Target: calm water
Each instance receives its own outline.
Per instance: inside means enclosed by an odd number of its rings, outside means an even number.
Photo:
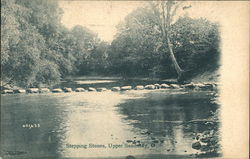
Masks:
[[[169,90],[137,91],[133,90],[124,92],[80,92],[53,94],[35,94],[13,95],[1,95],[2,119],[2,137],[1,146],[3,158],[33,158],[36,156],[47,158],[56,158],[67,157],[72,158],[83,157],[87,158],[100,156],[105,157],[121,157],[130,155],[137,156],[144,155],[144,157],[154,154],[167,155],[190,155],[196,152],[191,146],[194,137],[194,133],[201,132],[207,129],[206,124],[201,120],[208,119],[211,115],[210,111],[214,111],[219,107],[214,101],[214,92],[208,91],[193,91],[187,92],[184,90]],[[90,148],[88,144],[93,144],[98,147]],[[119,148],[110,148],[111,144]],[[189,122],[194,120],[198,122]]]

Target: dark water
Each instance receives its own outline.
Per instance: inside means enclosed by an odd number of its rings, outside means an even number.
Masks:
[[[147,156],[155,154],[170,156],[173,155],[188,156],[197,152],[191,146],[194,137],[194,133],[201,132],[207,129],[203,121],[211,117],[211,111],[215,111],[219,106],[214,101],[214,92],[208,91],[163,90],[145,91],[147,90],[137,91],[133,90],[124,92],[92,92],[48,94],[3,95],[1,97],[1,110],[2,130],[1,153],[4,158],[34,158],[38,157],[51,158],[56,158],[67,157],[71,158],[110,157],[121,157],[130,155],[137,156],[143,155]],[[111,145],[117,145],[118,149],[110,148]],[[94,148],[90,148],[89,144],[98,145]],[[106,147],[99,147],[102,145]]]

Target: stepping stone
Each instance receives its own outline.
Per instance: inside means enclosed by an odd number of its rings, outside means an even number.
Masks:
[[[84,92],[86,90],[83,88],[77,88],[76,87],[75,92]]]
[[[13,93],[26,93],[26,90],[22,89],[18,89],[13,91],[15,92]]]
[[[147,85],[146,84],[145,89],[149,89],[150,90],[155,89],[155,86],[153,85]]]
[[[47,93],[51,91],[47,88],[40,88],[39,91],[39,93]]]
[[[64,91],[62,89],[58,88],[56,89],[52,89],[52,92],[55,93],[62,93]]]
[[[120,91],[122,89],[119,87],[112,87],[111,90],[114,91]]]
[[[13,94],[14,93],[13,90],[3,90],[2,93],[5,94]]]
[[[63,90],[65,92],[72,92],[72,88],[70,88],[64,87]]]
[[[175,89],[180,88],[180,86],[176,84],[170,84],[170,87]]]
[[[90,91],[96,91],[96,89],[92,87],[89,87],[88,90],[88,91],[92,92]]]
[[[37,88],[30,88],[26,90],[28,91],[26,92],[31,93],[39,93],[39,89]]]
[[[140,85],[139,85],[135,87],[135,90],[143,90],[144,88],[144,86]]]
[[[181,85],[185,88],[194,89],[195,88],[195,84],[193,83],[190,83],[188,84]]]
[[[160,88],[167,89],[165,88],[169,88],[171,87],[167,84],[162,84],[161,83]]]
[[[122,92],[123,91],[130,90],[132,89],[132,86],[125,86],[121,87]]]

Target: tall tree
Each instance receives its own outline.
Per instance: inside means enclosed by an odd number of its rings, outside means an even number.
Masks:
[[[180,82],[184,80],[184,71],[179,65],[174,54],[172,47],[171,38],[170,40],[171,24],[172,24],[177,11],[183,4],[183,1],[158,1],[154,2],[150,2],[150,6],[152,7],[154,14],[158,22],[160,29],[162,43],[161,44],[164,49],[169,51],[170,58],[178,75],[178,81],[180,81]]]

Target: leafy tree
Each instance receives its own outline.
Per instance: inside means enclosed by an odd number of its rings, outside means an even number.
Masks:
[[[182,4],[184,2],[180,1],[181,2],[173,1],[159,1],[155,2],[151,2],[151,6],[153,10],[153,12],[157,20],[157,21],[159,27],[159,31],[161,35],[162,47],[164,47],[164,49],[168,50],[170,57],[171,60],[178,75],[178,80],[181,81],[182,81],[184,71],[182,70],[177,61],[172,48],[172,44],[170,40],[171,25],[173,22],[174,17],[176,14],[176,12]]]
[[[110,67],[109,68],[115,73],[125,76],[139,75],[148,76],[156,76],[168,78],[178,77],[176,70],[176,66],[172,59],[174,58],[180,68],[184,68],[186,71],[185,77],[188,78],[202,71],[209,69],[213,69],[218,66],[219,52],[219,39],[218,24],[212,23],[205,19],[193,19],[187,16],[180,18],[169,26],[168,33],[168,39],[171,39],[171,43],[167,44],[167,39],[164,40],[162,30],[161,32],[162,23],[159,23],[159,16],[157,19],[156,9],[150,5],[143,8],[139,8],[130,13],[123,22],[118,25],[118,33],[112,43],[108,52],[108,59]],[[171,56],[170,48],[172,50],[173,56]],[[160,11],[158,14],[162,14]]]
[[[208,20],[203,18],[195,19],[185,16],[177,20],[171,27],[173,28],[170,36],[172,40],[173,46],[174,51],[175,49],[175,55],[179,62],[180,66],[186,70],[190,74],[189,76],[191,77],[205,71],[214,70],[218,68],[220,55],[219,44],[219,24],[210,22]]]

